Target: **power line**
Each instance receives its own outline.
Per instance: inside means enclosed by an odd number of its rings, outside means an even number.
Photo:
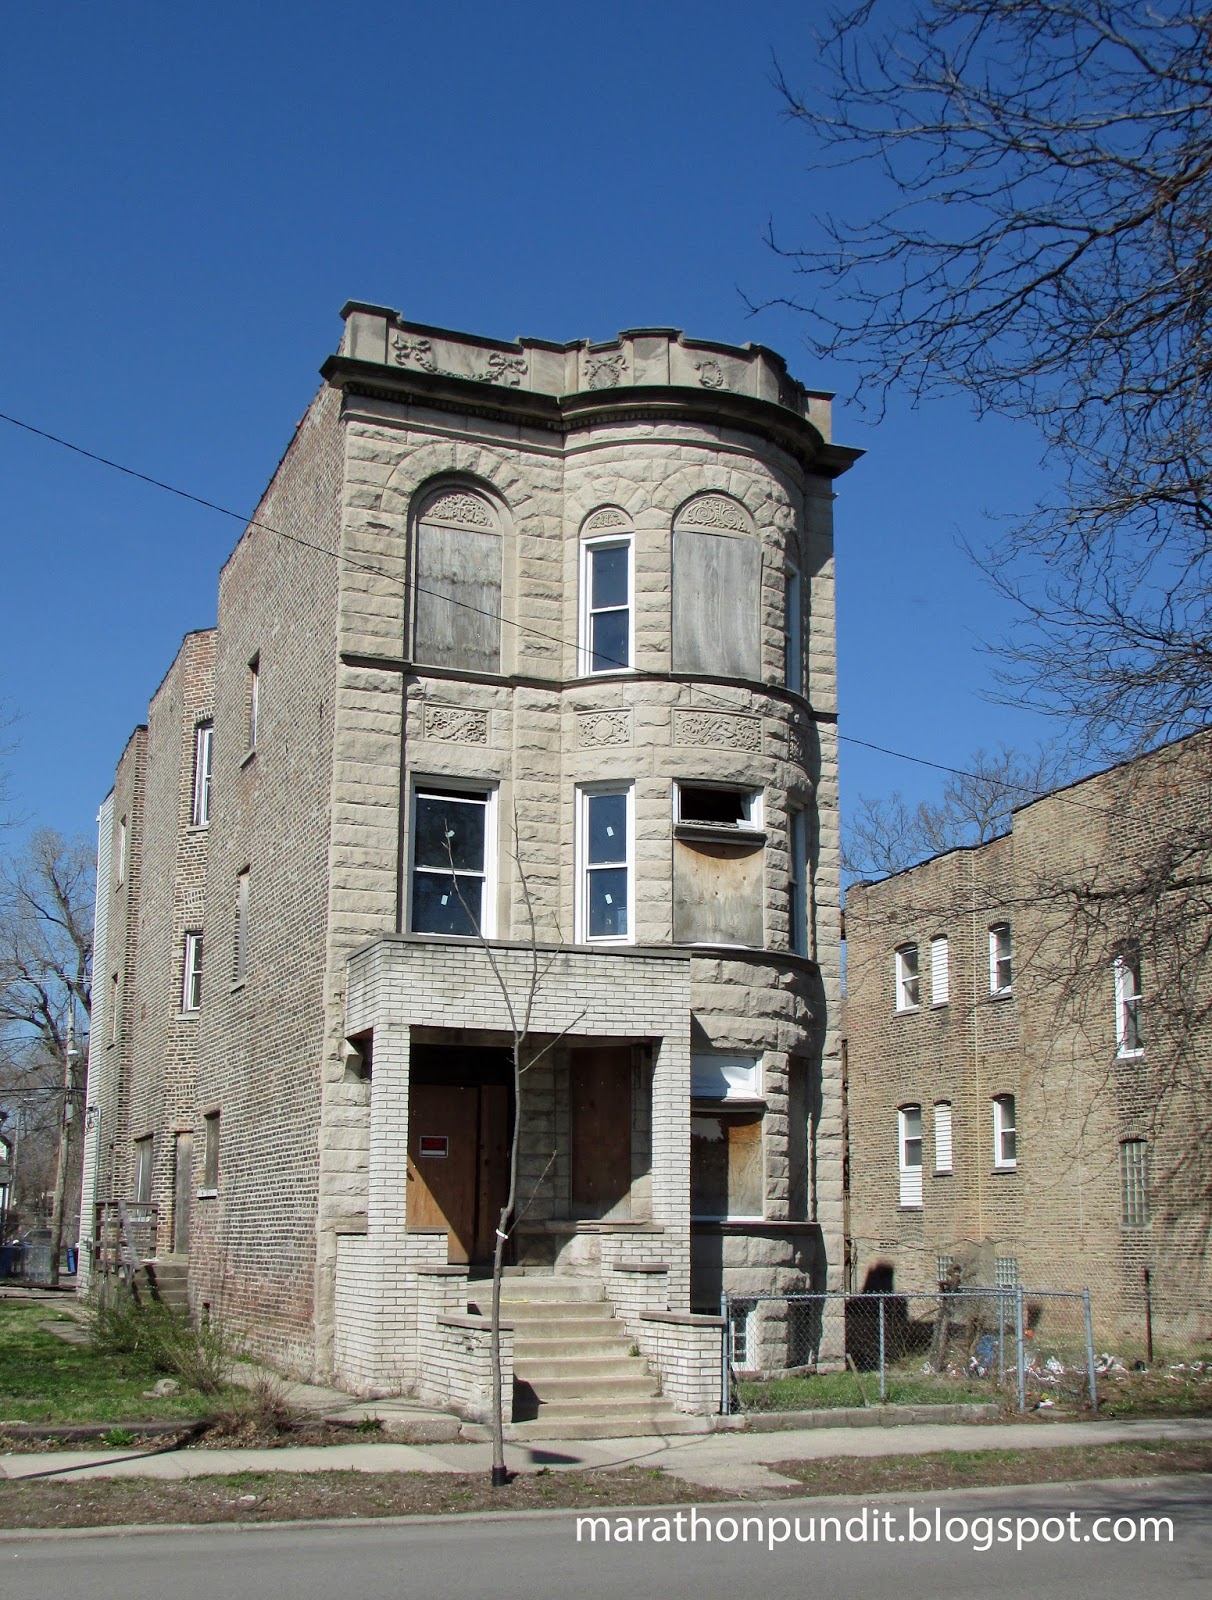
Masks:
[[[393,582],[395,577],[377,566],[320,545],[133,468],[2,411],[0,420],[93,462],[238,522],[242,526],[259,528],[282,539],[360,571]],[[962,769],[838,732],[839,741],[865,748],[889,757],[1038,799],[1056,791],[1036,790],[1023,785]],[[477,607],[457,598],[414,584],[415,591],[516,629],[521,633],[558,645],[562,649],[579,649],[579,645],[496,612]],[[1105,816],[1105,809],[1088,806],[1067,796],[1060,796],[1066,804]],[[728,701],[703,693],[722,709],[733,709]],[[629,662],[611,662],[624,668]]]

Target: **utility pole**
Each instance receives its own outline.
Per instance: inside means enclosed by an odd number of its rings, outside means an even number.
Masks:
[[[64,1207],[69,1159],[70,1138],[73,1109],[73,1069],[77,1053],[74,1041],[74,1022],[75,994],[69,987],[69,1003],[64,1050],[63,1084],[56,1173],[51,1224],[50,1287],[57,1288],[59,1284],[59,1269],[64,1221]]]

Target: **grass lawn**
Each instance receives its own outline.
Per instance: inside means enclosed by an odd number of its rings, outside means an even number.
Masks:
[[[50,1322],[72,1323],[74,1319],[51,1303],[29,1304],[0,1302],[0,1429],[5,1422],[58,1424],[199,1419],[213,1411],[214,1401],[184,1386],[175,1395],[147,1398],[145,1394],[161,1375],[128,1356],[101,1353],[87,1345],[69,1344],[40,1325]]]
[[[866,1405],[875,1406],[880,1403],[878,1372],[862,1373],[859,1379],[849,1370],[773,1378],[765,1381],[741,1379],[737,1384],[741,1410],[757,1412],[831,1409]],[[886,1401],[895,1404],[999,1403],[1004,1397],[995,1383],[985,1380],[946,1377],[894,1368],[887,1373]]]

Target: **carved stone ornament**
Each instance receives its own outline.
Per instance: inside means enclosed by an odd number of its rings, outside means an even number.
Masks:
[[[436,498],[425,510],[422,520],[435,520],[478,528],[495,529],[495,524],[484,502],[477,495],[461,492],[452,492]]]
[[[588,388],[594,390],[614,388],[620,384],[626,368],[626,357],[621,353],[590,355],[586,357],[586,368]]]
[[[479,745],[488,745],[489,715],[486,711],[437,704],[426,706],[424,722],[425,737],[432,740]]]
[[[710,528],[720,528],[732,531],[748,532],[748,525],[744,515],[736,503],[724,495],[710,494],[699,497],[684,508],[678,517],[679,524]]]
[[[584,531],[588,533],[617,528],[627,528],[628,520],[623,512],[616,507],[606,507],[593,513],[584,525]]]
[[[392,341],[396,363],[402,366],[413,363],[421,370],[435,374],[439,369],[430,341],[426,339],[414,339],[397,332]]]
[[[788,761],[806,772],[810,770],[811,751],[808,730],[802,727],[792,726],[788,732]]]
[[[516,388],[527,374],[527,362],[524,356],[493,352],[488,355],[485,368],[471,373],[460,373],[439,365],[430,340],[414,338],[398,331],[392,339],[395,363],[401,366],[413,365],[419,370],[429,373]]]
[[[723,367],[717,360],[708,359],[701,362],[694,363],[699,374],[699,382],[703,387],[713,390],[719,390],[725,386],[725,376]]]
[[[741,714],[700,712],[679,710],[675,713],[674,730],[674,743],[680,745],[704,746],[760,753],[762,746],[761,718]]]
[[[577,719],[577,743],[582,747],[621,745],[629,743],[631,738],[631,715],[629,711],[579,713]]]

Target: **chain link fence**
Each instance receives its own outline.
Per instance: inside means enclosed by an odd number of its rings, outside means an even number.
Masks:
[[[913,1405],[992,1401],[1013,1409],[1097,1407],[1089,1291],[1035,1291],[1013,1285],[922,1293],[892,1293],[723,1296],[721,1306],[726,1328],[721,1410],[728,1412],[795,1411],[893,1403]]]

